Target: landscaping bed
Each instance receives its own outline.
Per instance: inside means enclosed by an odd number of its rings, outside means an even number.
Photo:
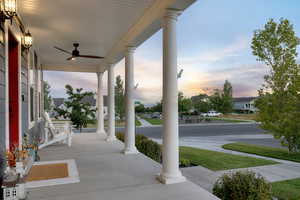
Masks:
[[[231,144],[226,144],[222,146],[225,149],[237,151],[247,153],[274,158],[285,160],[293,161],[296,162],[300,162],[300,153],[292,153],[287,151],[289,150],[285,149],[277,148],[264,146],[258,145],[249,144],[243,143],[229,143]]]

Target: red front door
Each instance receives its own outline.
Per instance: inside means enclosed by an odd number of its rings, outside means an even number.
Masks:
[[[9,91],[9,144],[10,150],[14,149],[15,147],[19,147],[19,77],[18,56],[18,43],[16,39],[13,34],[9,31],[8,38],[9,42],[8,43],[8,67],[9,83],[8,87]]]

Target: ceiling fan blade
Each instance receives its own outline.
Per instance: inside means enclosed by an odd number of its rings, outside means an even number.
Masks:
[[[61,51],[69,54],[72,55],[72,53],[68,51],[63,49],[56,46],[54,46],[54,48]]]
[[[65,60],[71,61],[69,60],[74,60],[75,57],[72,56],[68,58]]]
[[[78,57],[89,58],[98,59],[102,59],[105,58],[100,56],[86,55],[79,55]]]

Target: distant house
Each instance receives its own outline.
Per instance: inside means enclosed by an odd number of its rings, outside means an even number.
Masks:
[[[250,113],[258,111],[257,110],[257,108],[255,106],[255,99],[256,101],[257,97],[239,97],[237,98],[233,98],[233,107],[234,111],[241,112],[248,112],[246,113],[252,112]]]
[[[64,103],[65,99],[63,98],[53,98],[53,101],[52,101],[54,105],[52,106],[55,108],[61,108],[61,109],[65,108]]]
[[[64,102],[67,100],[64,98],[53,98],[53,105],[54,103],[53,107],[56,108],[64,109],[66,108],[64,104]],[[85,103],[90,103],[90,105],[94,108],[96,108],[96,104],[97,100],[96,101],[96,96],[85,96],[87,97],[83,98],[82,102]],[[107,107],[108,101],[107,96],[103,96],[104,102],[104,116],[106,116],[107,112]],[[53,117],[57,115],[57,112],[53,111],[51,114],[51,117]]]

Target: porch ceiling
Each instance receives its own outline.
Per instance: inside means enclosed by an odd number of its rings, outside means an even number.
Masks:
[[[160,29],[161,25],[160,20],[166,8],[174,8],[183,10],[196,0],[84,0],[55,0],[55,2],[47,0],[21,0],[19,7],[20,15],[23,20],[25,25],[29,28],[34,38],[35,46],[41,58],[41,62],[45,70],[66,71],[93,72],[104,71],[106,67],[103,60],[89,59],[80,58],[75,61],[66,61],[68,55],[53,48],[53,46],[57,46],[67,50],[72,51],[74,42],[80,42],[79,50],[81,54],[88,54],[102,56],[106,57],[106,61],[114,63],[122,59],[124,55],[125,45],[132,45],[137,46],[143,42]]]

